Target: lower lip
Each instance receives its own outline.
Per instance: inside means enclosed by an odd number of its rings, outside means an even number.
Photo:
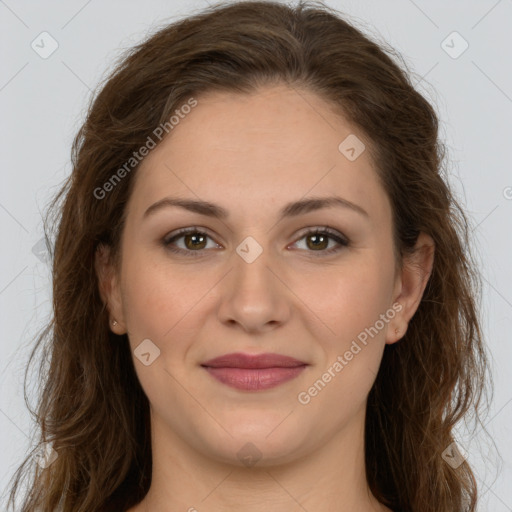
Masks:
[[[275,387],[296,377],[305,369],[305,365],[301,366],[288,368],[272,368],[250,369],[223,367],[218,368],[204,367],[212,376],[221,382],[231,387],[242,390],[253,391],[265,390]]]

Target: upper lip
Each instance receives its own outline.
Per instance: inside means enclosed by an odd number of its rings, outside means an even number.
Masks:
[[[225,367],[251,369],[276,368],[277,367],[288,368],[302,366],[308,364],[292,357],[273,353],[266,353],[255,355],[240,353],[230,353],[208,360],[200,365],[210,367]]]

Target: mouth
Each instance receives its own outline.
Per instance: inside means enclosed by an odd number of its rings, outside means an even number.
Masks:
[[[280,385],[298,376],[309,364],[291,357],[271,353],[256,355],[233,353],[214,358],[201,364],[213,378],[228,386],[239,390],[252,391],[266,390]]]

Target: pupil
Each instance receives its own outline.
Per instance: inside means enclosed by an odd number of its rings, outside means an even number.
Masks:
[[[199,238],[203,239],[203,244],[204,242],[204,238],[206,238],[202,235],[198,235],[194,234],[190,235],[190,234],[186,236],[186,244],[188,248],[197,248],[198,246],[196,243]],[[192,243],[188,243],[191,242],[192,240]]]
[[[309,239],[312,240],[313,240],[313,247],[319,248],[318,242],[320,242],[321,245],[322,243],[322,248],[325,248],[325,240],[327,238],[322,235],[311,235]]]

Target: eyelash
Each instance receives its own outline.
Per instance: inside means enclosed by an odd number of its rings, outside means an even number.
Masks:
[[[320,257],[333,254],[338,252],[344,247],[349,246],[349,240],[341,235],[336,231],[326,226],[325,227],[312,229],[302,234],[302,235],[295,243],[311,235],[323,235],[339,244],[337,247],[317,251],[309,250],[305,251],[313,253],[317,252],[321,254],[316,254],[312,257]],[[162,241],[165,248],[170,251],[188,257],[198,257],[203,256],[205,249],[192,250],[176,248],[171,245],[172,243],[188,234],[194,234],[203,235],[209,238],[211,238],[207,233],[196,227],[179,229],[172,237],[165,237]]]

